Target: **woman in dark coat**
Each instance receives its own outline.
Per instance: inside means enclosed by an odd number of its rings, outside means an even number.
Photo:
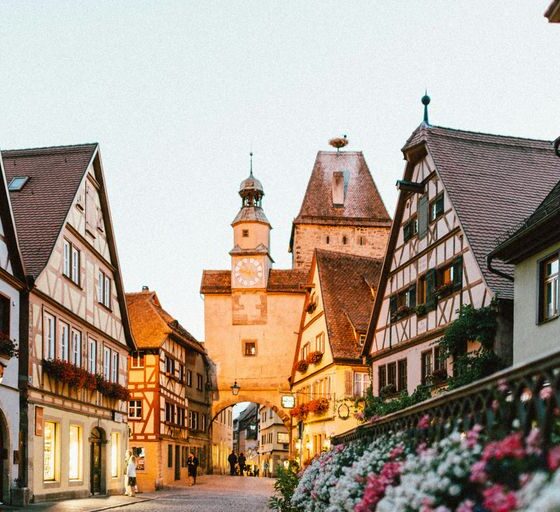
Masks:
[[[187,460],[187,465],[189,481],[190,481],[191,476],[193,480],[192,485],[196,485],[197,469],[199,465],[199,461],[197,457],[192,454],[194,453],[190,453]]]

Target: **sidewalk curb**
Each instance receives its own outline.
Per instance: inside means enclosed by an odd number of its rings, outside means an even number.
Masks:
[[[137,504],[156,500],[158,498],[155,497],[151,498],[143,498],[133,502],[129,502],[120,504],[111,505],[104,507],[99,508],[91,510],[87,512],[99,512],[113,509],[125,507]]]

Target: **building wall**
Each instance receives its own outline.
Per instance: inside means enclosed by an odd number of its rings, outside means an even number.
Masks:
[[[373,227],[312,224],[295,224],[292,260],[294,269],[309,269],[315,249],[322,249],[336,251],[356,255],[379,258],[384,256],[386,247],[390,232],[390,227]]]
[[[211,429],[212,435],[212,470],[213,474],[229,474],[229,466],[228,457],[233,448],[233,409],[229,407],[220,412],[213,421]]]
[[[272,409],[262,405],[259,410],[260,417],[259,428],[259,475],[264,477],[267,476],[276,476],[278,468],[289,458],[289,433],[288,429]],[[279,443],[279,435],[281,441],[283,436],[286,442]],[[268,472],[265,472],[265,463],[268,467]]]
[[[539,295],[538,262],[549,255],[560,249],[560,242],[516,265],[515,270],[514,297],[514,343],[513,352],[514,364],[522,363],[543,355],[548,351],[560,349],[560,319],[555,319],[542,324],[538,324],[538,299]]]

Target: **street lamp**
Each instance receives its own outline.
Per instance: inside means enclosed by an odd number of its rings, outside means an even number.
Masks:
[[[238,395],[240,390],[240,386],[238,385],[236,379],[234,383],[231,387],[232,393],[235,397],[236,396]]]

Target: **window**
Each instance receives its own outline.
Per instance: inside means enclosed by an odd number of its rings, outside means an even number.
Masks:
[[[130,400],[129,403],[129,412],[128,414],[129,418],[134,419],[142,419],[142,400]]]
[[[330,236],[327,235],[325,240],[327,245],[331,244],[330,243]]]
[[[108,308],[112,307],[111,306],[111,280],[103,271],[99,270],[98,275],[98,302]]]
[[[201,414],[200,417],[200,430],[203,432],[207,431],[206,430],[206,416],[205,414]]]
[[[378,392],[379,396],[381,394],[381,390],[385,387],[387,383],[386,366],[387,365],[382,365],[378,367]]]
[[[361,247],[362,246],[366,245],[366,238],[363,236],[359,236],[358,239],[358,243]]]
[[[168,447],[168,457],[167,455],[168,462],[168,466],[169,468],[173,467],[173,445],[169,444]]]
[[[190,410],[189,409],[188,416],[188,428],[191,430],[198,430],[198,412]]]
[[[186,371],[186,384],[188,387],[192,387],[192,370],[188,369]]]
[[[93,339],[89,339],[88,369],[90,373],[95,374],[97,371],[97,342]]]
[[[277,443],[280,444],[288,444],[289,442],[289,434],[286,432],[277,432]]]
[[[79,480],[81,476],[80,471],[82,466],[81,433],[81,427],[74,425],[70,425],[69,436],[69,457],[68,461],[69,465],[69,472],[68,476],[70,480]]]
[[[120,472],[119,471],[120,449],[120,437],[118,432],[111,432],[111,477],[115,478],[119,477]]]
[[[444,212],[444,197],[442,192],[434,200],[430,202],[429,207],[429,219],[431,223],[441,216]]]
[[[243,229],[242,232],[242,237],[246,238],[249,237],[249,230],[247,229]]]
[[[81,343],[82,341],[81,332],[73,329],[72,332],[71,357],[71,362],[75,365],[81,367],[82,361],[82,348]]]
[[[436,346],[435,348],[434,346],[434,370],[445,370],[446,368],[446,361],[441,355],[440,347]]]
[[[301,358],[302,360],[306,360],[308,355],[310,351],[310,343],[308,342],[302,347],[301,352]]]
[[[418,232],[418,219],[415,217],[404,224],[403,229],[403,234],[404,242],[406,242],[416,235]]]
[[[143,368],[144,366],[144,353],[140,352],[134,352],[132,356],[132,362],[131,364],[132,368]]]
[[[364,345],[366,337],[366,334],[359,334],[359,345],[362,346]]]
[[[63,247],[63,274],[67,277],[71,279],[75,284],[80,285],[80,252],[72,243],[65,239]]]
[[[418,227],[417,227],[419,239],[423,239],[427,234],[428,230],[428,223],[429,207],[428,196],[425,194],[419,198],[417,206],[417,211]]]
[[[407,359],[402,359],[397,362],[398,375],[397,386],[397,391],[407,391]]]
[[[436,274],[436,290],[442,287],[449,287],[449,291],[461,289],[462,285],[462,275],[463,259],[461,255],[450,263],[437,269]]]
[[[10,337],[10,318],[11,300],[7,297],[0,294],[0,332]]]
[[[346,245],[347,243],[347,238],[345,235],[342,237],[342,241],[343,245]]]
[[[556,254],[540,263],[540,309],[539,320],[542,322],[559,316],[560,312],[560,255]]]
[[[396,362],[392,362],[392,363],[387,364],[387,383],[388,385],[392,385],[396,387],[397,376],[396,367]]]
[[[13,178],[12,179],[8,186],[9,191],[21,191],[22,189],[29,179],[29,177],[27,176],[17,176]]]
[[[165,421],[170,423],[174,423],[175,421],[175,405],[167,402],[165,404]]]
[[[325,336],[324,332],[323,332],[316,336],[315,343],[315,350],[324,353],[325,349]]]
[[[256,341],[249,341],[245,340],[247,341],[243,341],[243,352],[244,356],[252,357],[250,356],[256,356]]]
[[[179,364],[179,380],[182,384],[184,382],[185,378],[185,367],[183,364]]]
[[[175,371],[175,360],[169,356],[165,354],[165,372],[169,375],[174,375]]]
[[[416,284],[415,284],[407,288],[390,297],[389,302],[391,321],[395,321],[409,315],[416,306]]]
[[[185,408],[177,406],[177,421],[178,425],[183,426],[184,428],[186,419],[185,414]]]
[[[421,381],[423,385],[427,384],[428,378],[432,374],[433,368],[433,352],[431,349],[428,351],[422,352],[421,357]]]
[[[103,376],[105,380],[109,381],[110,379],[111,351],[108,347],[104,347],[103,350]]]
[[[45,359],[51,360],[55,359],[56,355],[55,348],[55,318],[49,314],[45,314]]]
[[[197,373],[197,387],[196,389],[200,391],[203,389],[203,377],[201,374]]]
[[[113,351],[112,354],[111,375],[111,382],[116,383],[118,383],[118,379],[119,359],[119,354],[115,351]]]
[[[60,358],[65,361],[69,361],[69,325],[64,322],[60,322],[59,327],[60,325]]]
[[[58,439],[57,424],[50,421],[44,421],[43,440],[43,477],[44,481],[56,481],[56,468],[58,461],[58,452],[59,448],[58,443]]]
[[[368,373],[364,372],[355,372],[354,374],[353,391],[353,395],[357,397],[362,397],[366,396],[368,388],[370,387],[370,378]]]

